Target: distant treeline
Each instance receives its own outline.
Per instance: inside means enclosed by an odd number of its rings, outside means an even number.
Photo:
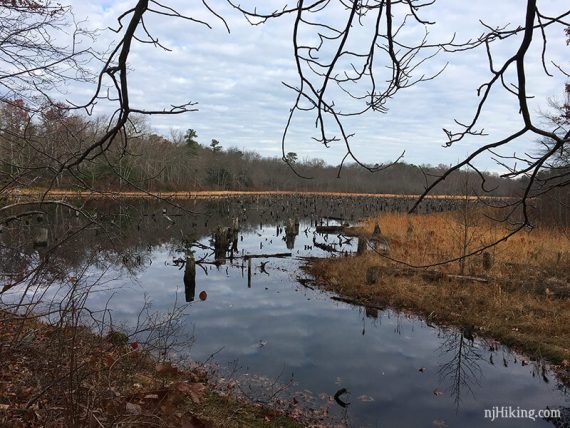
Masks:
[[[214,140],[205,145],[199,143],[197,132],[191,129],[184,133],[173,132],[169,138],[153,133],[146,123],[130,124],[124,136],[98,151],[73,168],[60,167],[76,158],[105,132],[106,121],[102,119],[88,118],[51,105],[40,113],[30,114],[23,101],[17,100],[12,103],[0,105],[0,182],[4,187],[23,186],[88,187],[103,189],[182,190],[273,190],[416,194],[421,193],[429,183],[446,170],[446,165],[421,167],[400,162],[382,171],[371,173],[360,166],[349,164],[344,166],[338,179],[338,166],[330,165],[319,159],[300,160],[296,153],[288,153],[287,158],[298,174],[311,179],[300,178],[281,158],[267,158],[251,151],[244,151],[231,147],[231,143]],[[438,194],[482,193],[481,178],[474,170],[454,173],[434,191]],[[520,182],[503,179],[494,174],[484,173],[485,187],[491,195],[511,195],[520,188]]]
[[[448,167],[441,165],[436,167],[427,165],[417,166],[400,162],[380,171],[372,173],[356,164],[348,164],[343,167],[339,176],[339,166],[329,165],[319,159],[299,160],[296,153],[287,153],[290,166],[280,157],[263,157],[252,151],[245,151],[234,147],[224,148],[215,139],[208,147],[197,143],[194,131],[188,130],[185,135],[174,135],[170,140],[152,133],[136,136],[129,141],[129,155],[121,159],[115,158],[113,171],[105,169],[105,165],[98,161],[96,181],[102,181],[115,188],[122,180],[113,173],[119,170],[124,180],[135,184],[147,190],[273,190],[413,194],[421,193],[434,178],[444,173]],[[454,173],[434,192],[440,194],[481,193],[481,179],[475,171]],[[485,173],[485,187],[493,195],[510,195],[520,187],[516,181],[503,179],[494,174]]]

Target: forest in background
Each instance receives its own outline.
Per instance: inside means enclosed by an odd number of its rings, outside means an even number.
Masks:
[[[33,115],[22,100],[16,100],[0,108],[0,156],[4,161],[1,165],[0,177],[18,177],[18,184],[23,187],[91,188],[101,190],[137,189],[146,191],[173,190],[267,190],[346,192],[400,194],[420,194],[431,183],[448,169],[448,165],[413,165],[401,161],[374,174],[355,164],[346,164],[339,175],[339,166],[325,164],[321,159],[298,159],[297,153],[287,153],[287,160],[294,170],[280,157],[263,157],[253,151],[245,151],[231,146],[231,142],[211,141],[208,145],[200,142],[197,131],[189,128],[185,133],[173,131],[168,138],[153,132],[148,123],[140,118],[135,118],[120,137],[119,144],[111,144],[71,169],[60,167],[76,157],[102,136],[109,122],[103,118],[92,118],[73,113],[62,106],[53,104]],[[472,194],[481,192],[480,178],[476,172],[456,171],[436,188],[435,194]],[[520,181],[503,179],[496,174],[484,173],[488,195],[507,196],[515,194],[521,186]]]

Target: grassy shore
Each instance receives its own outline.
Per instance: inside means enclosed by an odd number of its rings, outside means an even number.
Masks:
[[[304,425],[280,412],[237,399],[232,394],[217,392],[209,385],[205,371],[197,367],[183,370],[167,362],[161,362],[119,333],[113,333],[102,338],[83,328],[49,326],[34,319],[25,319],[0,311],[0,355],[2,362],[0,369],[0,425],[17,427],[56,426],[91,426],[96,427],[119,426],[192,427],[299,427]]]
[[[149,190],[148,192],[136,191],[103,190],[99,191],[64,189],[24,188],[6,190],[2,196],[8,199],[16,199],[21,198],[35,200],[46,198],[91,199],[156,199],[157,196],[162,199],[182,200],[187,199],[211,199],[247,196],[322,196],[343,197],[341,196],[360,197],[406,199],[417,199],[420,195],[408,194],[348,193],[344,192],[294,191],[264,190],[211,190],[189,191],[158,191]],[[425,199],[464,199],[462,195],[427,195]],[[489,197],[485,198],[492,200],[502,200],[506,197]]]
[[[454,259],[497,240],[509,231],[506,225],[487,220],[483,212],[466,211],[425,215],[412,215],[393,213],[366,220],[353,233],[370,237],[376,224],[380,225],[382,235],[387,238],[390,248],[388,258],[371,250],[355,256],[314,261],[307,268],[321,286],[351,300],[365,305],[410,310],[428,317],[430,321],[472,328],[477,334],[494,338],[535,358],[545,358],[560,366],[561,372],[567,372],[570,353],[570,230],[539,228],[521,232],[482,253],[464,260],[438,265],[442,261]],[[378,274],[374,280],[366,276],[374,271]]]

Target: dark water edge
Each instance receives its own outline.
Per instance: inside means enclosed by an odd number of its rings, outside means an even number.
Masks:
[[[306,287],[298,281],[304,256],[331,256],[315,244],[333,246],[336,258],[356,250],[355,238],[315,234],[315,225],[325,216],[345,219],[350,222],[386,209],[405,209],[402,202],[392,207],[386,201],[271,198],[260,200],[198,203],[189,206],[197,215],[181,210],[145,202],[117,206],[109,203],[90,207],[100,220],[112,222],[120,228],[88,227],[54,253],[42,279],[51,287],[44,301],[68,291],[70,276],[86,286],[95,283],[86,303],[93,310],[108,307],[114,323],[131,330],[146,304],[146,315],[170,313],[176,305],[178,316],[170,343],[191,341],[191,345],[174,347],[177,356],[211,362],[221,383],[239,382],[242,393],[261,400],[279,400],[285,405],[311,407],[329,423],[338,422],[353,426],[553,426],[544,420],[508,419],[491,422],[484,418],[484,410],[509,406],[522,409],[569,408],[568,392],[541,362],[532,362],[495,342],[479,339],[471,340],[456,329],[432,327],[417,317],[392,310],[368,309],[333,300],[328,293]],[[184,259],[193,240],[210,247],[210,236],[217,225],[229,226],[237,216],[242,224],[234,260],[219,265],[205,264],[196,270],[196,286],[192,303],[184,282],[184,271],[174,260]],[[31,242],[36,223],[17,230],[7,230],[2,233],[2,271],[37,264],[44,250],[28,245],[23,252],[9,252],[16,240]],[[47,225],[51,239],[84,226],[84,220],[64,211],[50,214]],[[292,257],[252,259],[252,278],[248,288],[247,262],[238,258],[243,254],[278,253],[291,252]],[[299,219],[299,233],[291,240],[284,239],[284,227],[289,219]],[[211,251],[193,247],[197,261]],[[197,297],[203,290],[208,295],[203,302]],[[344,389],[348,392],[334,399],[334,394]]]

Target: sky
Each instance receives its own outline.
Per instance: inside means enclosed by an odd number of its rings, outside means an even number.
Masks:
[[[255,151],[264,156],[281,156],[281,138],[296,94],[281,82],[296,86],[299,81],[294,60],[292,39],[293,23],[292,16],[286,16],[253,26],[224,0],[209,0],[208,5],[226,20],[231,32],[198,1],[166,0],[165,4],[182,14],[206,21],[212,28],[182,19],[162,16],[147,16],[146,26],[171,52],[138,42],[133,46],[129,60],[131,104],[136,107],[156,109],[194,101],[199,111],[173,116],[152,116],[149,123],[155,132],[168,136],[175,130],[196,129],[199,143],[208,145],[213,138],[219,140],[223,146]],[[404,161],[416,164],[454,164],[482,144],[503,138],[522,126],[515,97],[502,89],[492,91],[479,125],[489,136],[467,138],[449,148],[442,147],[447,138],[441,128],[458,130],[453,121],[469,122],[478,101],[476,89],[491,77],[484,48],[452,54],[443,53],[418,66],[417,75],[429,75],[447,66],[438,78],[401,91],[387,103],[388,113],[370,113],[345,119],[347,132],[356,134],[351,140],[352,150],[361,161],[372,164],[392,162],[405,150]],[[428,28],[430,41],[465,40],[479,36],[485,29],[480,20],[494,27],[509,24],[510,29],[524,24],[525,2],[521,0],[504,0],[493,2],[486,0],[438,0],[434,5],[420,11],[421,17],[436,22]],[[552,77],[545,75],[540,58],[542,47],[540,38],[535,38],[526,63],[531,112],[536,121],[540,121],[542,112],[548,110],[548,98],[561,99],[565,78],[549,61],[568,67],[569,50],[561,26],[552,26],[547,32],[547,65]],[[116,28],[117,17],[134,5],[135,1],[92,0],[88,2],[72,0],[71,4],[77,20],[92,29],[100,29],[95,42],[97,48],[104,49],[120,37],[108,28]],[[313,112],[301,112],[295,115],[286,140],[286,151],[296,152],[300,158],[320,158],[331,164],[338,164],[347,151],[340,142],[327,148],[312,139],[316,134]],[[331,6],[314,18],[320,22],[338,24],[346,20],[347,12],[338,6],[339,0],[331,0]],[[493,43],[492,50],[496,64],[515,53],[521,38]],[[536,152],[536,138],[530,135],[515,142],[500,153],[506,155]],[[268,12],[283,8],[286,3],[280,0],[246,0],[241,2],[242,7]],[[93,87],[70,84],[64,96],[76,102],[86,99],[92,93]],[[542,13],[552,15],[563,13],[569,7],[561,0],[538,0]],[[349,41],[356,51],[363,48],[372,28],[364,22],[364,27],[358,27]],[[402,40],[412,43],[424,36],[424,25],[405,25],[401,31]],[[357,107],[353,99],[336,92],[335,104],[345,112]],[[483,156],[475,164],[485,170],[501,172],[502,168],[488,156]],[[385,74],[385,58],[378,54],[375,64],[380,82]],[[305,29],[303,40],[311,44],[315,39],[315,33]],[[101,102],[95,114],[110,114],[110,107]],[[354,90],[366,93],[365,85]]]

